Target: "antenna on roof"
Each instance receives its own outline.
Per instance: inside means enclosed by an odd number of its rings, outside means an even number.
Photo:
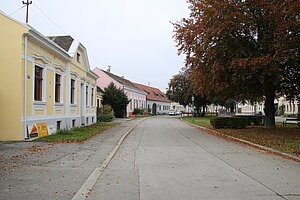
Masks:
[[[111,70],[111,66],[109,64],[108,67],[107,72],[110,72]]]
[[[23,1],[22,2],[24,5],[25,3],[27,8],[26,13],[26,23],[28,23],[28,17],[29,9],[29,5],[32,4],[32,1],[27,0],[27,2]]]
[[[148,82],[148,86],[150,86],[150,82]]]

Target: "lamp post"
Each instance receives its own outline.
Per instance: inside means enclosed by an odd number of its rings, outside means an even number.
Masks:
[[[192,115],[192,120],[194,124],[194,96],[192,96],[192,109],[193,107],[192,112],[193,112]]]

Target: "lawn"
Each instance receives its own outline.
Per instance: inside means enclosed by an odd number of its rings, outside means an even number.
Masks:
[[[276,129],[266,129],[262,127],[258,126],[248,126],[244,129],[214,129],[224,134],[249,141],[253,143],[268,147],[274,149],[278,150],[282,152],[287,153],[298,156],[300,156],[300,128],[297,127],[297,125],[290,125],[286,127],[282,127],[282,123],[276,123],[277,127]],[[195,118],[194,124],[212,129],[213,129],[211,125],[209,121],[211,117],[205,117],[201,118]],[[192,123],[192,118],[184,118],[182,119],[191,123]]]
[[[43,137],[37,138],[33,141],[47,141],[47,142],[51,141],[60,142],[81,142],[99,133],[109,129],[115,126],[119,123],[103,122],[98,122],[94,124],[89,126],[79,127],[68,130],[61,130],[56,134],[48,135]]]
[[[193,123],[193,118],[191,117],[183,117],[182,119],[185,121],[192,123],[196,125],[205,127],[210,128],[212,127],[210,123],[210,119],[216,117],[214,116],[206,116],[204,117],[196,117],[195,116],[194,121]]]

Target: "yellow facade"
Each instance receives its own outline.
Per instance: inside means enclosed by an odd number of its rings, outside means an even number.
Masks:
[[[22,131],[22,123],[20,119],[23,113],[23,102],[21,97],[24,95],[23,90],[23,82],[20,78],[23,73],[22,64],[22,60],[21,58],[23,49],[21,44],[24,42],[22,37],[23,33],[28,31],[28,28],[18,23],[17,23],[5,16],[0,14],[0,24],[1,28],[0,33],[1,42],[0,55],[0,73],[2,76],[0,80],[0,109],[1,113],[0,118],[1,135],[0,140],[18,140],[22,139],[22,135],[18,134]],[[15,30],[13,31],[5,31],[7,30]]]
[[[28,128],[37,123],[43,122],[47,123],[49,133],[54,133],[59,128],[72,128],[70,127],[90,124],[96,122],[96,80],[98,77],[90,71],[86,50],[80,43],[72,54],[61,47],[29,26],[18,22],[8,17],[4,14],[0,12],[0,22],[1,26],[0,35],[1,40],[0,57],[0,72],[3,76],[0,80],[0,110],[2,114],[0,116],[0,141],[22,140],[28,138]],[[36,84],[35,67],[42,68],[41,100],[36,100],[34,95]],[[55,102],[56,86],[55,79],[56,75],[60,75],[60,95],[59,102]],[[75,93],[75,104],[71,104],[70,98],[71,84],[71,79],[76,80]],[[77,63],[76,53],[80,54],[81,63]]]

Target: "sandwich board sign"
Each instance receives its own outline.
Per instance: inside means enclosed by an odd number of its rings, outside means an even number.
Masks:
[[[37,123],[33,125],[30,128],[30,126],[28,127],[29,131],[29,134],[30,138],[35,137],[39,137],[43,136],[48,135],[48,130],[47,125],[44,121],[43,123]]]

